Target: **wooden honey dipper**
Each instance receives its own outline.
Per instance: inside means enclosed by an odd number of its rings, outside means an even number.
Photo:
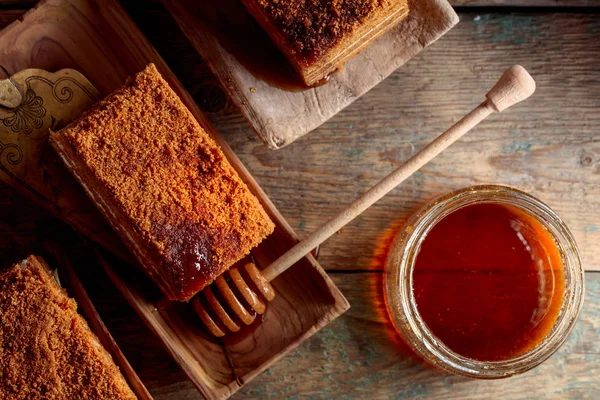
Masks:
[[[238,292],[257,314],[263,314],[266,306],[260,295],[270,302],[275,296],[275,292],[270,282],[335,233],[389,192],[494,112],[499,112],[531,96],[535,90],[535,81],[523,67],[516,65],[507,69],[494,87],[487,93],[486,100],[445,132],[430,143],[334,217],[294,246],[261,272],[253,263],[246,264],[244,268],[248,276],[261,294],[255,294],[244,280],[239,270],[234,267],[229,270],[229,275]],[[243,323],[249,325],[256,317],[248,311],[232,291],[223,275],[220,275],[213,284],[203,290],[207,301],[214,313],[228,330],[235,332],[240,329],[240,325],[230,316],[214,294],[212,286],[217,288],[231,309]],[[193,301],[196,312],[208,329],[217,337],[225,336],[226,332],[218,325],[205,308],[197,295]]]

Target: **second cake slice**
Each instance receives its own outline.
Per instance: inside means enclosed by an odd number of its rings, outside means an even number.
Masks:
[[[258,200],[250,191],[231,166],[218,146],[203,129],[152,64],[128,82],[125,86],[102,101],[78,120],[59,132],[51,134],[51,142],[69,169],[140,262],[144,269],[171,300],[187,301],[233,264],[245,256],[275,228]]]
[[[246,7],[283,53],[307,86],[318,85],[331,73],[340,67],[382,35],[391,29],[407,16],[409,11],[407,0],[241,0]]]

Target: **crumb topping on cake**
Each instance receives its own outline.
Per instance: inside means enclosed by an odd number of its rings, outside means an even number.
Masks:
[[[161,274],[172,289],[172,297],[185,301],[209,283],[227,268],[244,256],[265,237],[273,231],[274,226],[257,199],[249,190],[229,163],[219,147],[202,128],[152,64],[132,79],[127,85],[100,103],[85,116],[57,134],[66,139],[89,170],[99,180],[129,219],[130,224],[160,259]]]
[[[0,274],[0,399],[136,399],[117,367],[78,312],[75,301],[67,296],[36,258],[32,256]]]
[[[358,27],[378,12],[396,4],[405,4],[396,0],[256,0],[257,4],[263,9],[265,13],[282,31],[291,47],[309,63],[318,59],[328,50],[333,47],[346,35],[350,34]]]

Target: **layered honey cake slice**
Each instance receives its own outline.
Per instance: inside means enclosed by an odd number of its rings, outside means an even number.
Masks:
[[[77,305],[55,281],[43,259],[31,256],[11,268],[0,273],[0,399],[116,399],[137,399],[110,356],[90,329],[87,323],[77,312]]]
[[[340,67],[407,16],[409,11],[407,0],[241,0],[248,10],[284,54],[306,85],[313,86],[324,80],[328,75]]]
[[[59,132],[51,133],[51,142],[69,169],[139,261],[142,267],[171,300],[187,301],[257,245],[274,230],[274,225],[259,202],[229,163],[220,148],[201,126],[152,64],[132,78],[123,87],[96,105],[84,115]]]

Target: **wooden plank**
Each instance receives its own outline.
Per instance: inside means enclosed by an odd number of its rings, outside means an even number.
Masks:
[[[78,311],[88,322],[92,330],[112,357],[139,399],[151,399],[146,388],[115,341],[99,314],[112,318],[115,314],[104,311],[99,313],[86,288],[103,291],[106,286],[98,287],[88,284],[95,279],[90,279],[90,269],[80,267],[90,265],[85,254],[73,252],[74,248],[83,246],[73,246],[79,239],[71,229],[44,210],[15,194],[14,190],[4,183],[0,183],[0,248],[0,269],[8,268],[27,256],[32,254],[41,257],[49,264],[50,268],[58,270],[61,285],[67,290],[69,296],[75,299],[78,305]],[[75,259],[79,267],[78,274],[74,274],[72,263]],[[86,276],[87,282],[84,288],[78,275]],[[97,278],[100,269],[98,264],[95,269]],[[128,304],[121,302],[121,310]],[[104,282],[109,284],[115,293],[116,289],[108,282]],[[107,281],[107,277],[99,276]],[[85,270],[86,274],[80,272]]]
[[[371,399],[428,399],[535,398],[553,399],[574,398],[594,399],[600,397],[600,344],[597,340],[600,330],[600,273],[587,273],[586,302],[576,327],[565,344],[549,359],[536,368],[520,376],[492,381],[475,380],[452,375],[426,365],[410,352],[389,323],[381,293],[381,273],[335,273],[332,278],[347,296],[353,307],[348,312],[250,384],[234,399],[348,399],[352,398]],[[152,392],[156,400],[177,398],[196,399],[190,384],[180,382],[154,389]]]
[[[322,246],[320,260],[328,269],[359,270],[380,268],[387,241],[410,214],[434,197],[465,186],[484,183],[506,184],[532,193],[556,210],[572,230],[579,245],[586,270],[600,271],[600,141],[596,130],[600,120],[600,76],[597,62],[600,51],[600,20],[594,14],[462,13],[462,22],[443,39],[323,126],[290,147],[274,152],[263,147],[243,125],[243,118],[228,107],[209,114],[218,129],[296,230],[306,235],[396,167],[482,100],[485,93],[505,68],[514,63],[524,64],[538,81],[538,92],[529,100],[486,121]]]
[[[598,157],[594,127],[599,115],[597,60],[600,44],[599,21],[594,15],[571,13],[462,13],[460,24],[446,37],[379,85],[375,90],[314,132],[311,136],[278,153],[264,148],[197,56],[170,19],[157,9],[150,13],[135,7],[128,9],[191,92],[221,133],[276,203],[297,231],[306,234],[353,199],[433,137],[451,125],[457,116],[474,106],[503,69],[514,60],[529,68],[539,81],[538,93],[527,102],[485,123],[386,198],[323,246],[321,259],[328,269],[353,269],[378,268],[378,260],[387,239],[409,214],[432,197],[470,184],[481,183],[503,183],[530,191],[557,210],[574,232],[581,249],[585,269],[600,270],[598,195],[600,191],[597,171]],[[161,32],[169,31],[169,41],[151,28],[160,23]],[[521,162],[513,167],[510,160],[520,158]]]
[[[413,0],[409,2],[410,12],[408,17],[343,66],[341,70],[330,75],[327,84],[307,89],[298,84],[279,51],[238,1],[234,0],[199,4],[193,0],[163,0],[165,4],[226,90],[230,98],[262,140],[269,148],[276,149],[284,147],[322,124],[372,88],[396,69],[441,37],[458,22],[458,18],[446,0]]]
[[[160,292],[144,275],[119,260],[110,260],[111,277],[143,319],[160,338],[203,395],[211,399],[225,399],[285,354],[346,310],[349,305],[312,256],[307,256],[272,282],[278,296],[269,305],[264,315],[252,328],[252,336],[245,329],[228,341],[218,341],[200,331],[200,322],[190,305],[161,300]],[[122,85],[128,76],[142,69],[152,61],[204,128],[222,148],[229,161],[262,204],[276,226],[275,231],[251,252],[261,267],[266,266],[297,242],[294,233],[231,150],[213,129],[174,75],[115,0],[45,0],[21,19],[0,32],[0,64],[8,71],[18,71],[32,67],[53,71],[68,68],[76,69],[89,79],[102,95],[106,95]],[[24,145],[29,141],[45,142],[44,132],[34,136],[23,130],[18,129],[3,139],[0,166],[4,173],[15,175],[22,170],[46,168],[48,163],[58,168],[58,163],[42,158],[40,163],[27,161],[30,157],[15,157],[34,147]],[[32,113],[44,124],[57,116],[50,111],[40,114],[39,105],[46,104],[28,89],[35,102],[34,112],[27,109],[29,103],[24,102],[12,113],[32,119]],[[17,186],[33,186],[29,179],[37,179],[39,184],[50,186],[49,193],[58,188],[42,174],[26,174],[11,182]],[[22,201],[13,198],[13,202],[3,210],[3,218],[13,219],[14,205]],[[49,198],[42,196],[42,207],[56,208],[60,216],[66,220],[63,208],[48,205]],[[6,117],[5,124],[12,120]]]
[[[586,296],[583,310],[575,329],[568,340],[554,356],[537,368],[519,377],[496,381],[480,381],[463,378],[432,369],[410,355],[389,323],[382,299],[382,273],[376,272],[343,273],[335,271],[331,275],[334,282],[345,294],[352,306],[350,310],[254,380],[233,399],[362,398],[384,399],[388,398],[479,399],[484,397],[561,399],[566,398],[597,398],[600,394],[600,383],[597,379],[600,369],[600,343],[596,340],[600,334],[600,272],[586,272]],[[201,396],[147,328],[104,274],[95,260],[89,260],[90,248],[67,232],[64,239],[76,244],[70,249],[73,266],[105,323],[133,367],[157,400],[171,400],[176,399],[201,400]],[[15,233],[27,231],[29,224],[14,220],[13,223],[0,225],[0,246],[3,256],[10,247],[16,252],[39,252],[39,242],[12,239]],[[35,207],[22,205],[19,212],[36,212]],[[46,224],[46,230],[57,227]]]
[[[432,368],[407,354],[406,348],[389,323],[382,297],[381,281],[383,276],[379,273],[335,274],[333,279],[348,297],[353,307],[348,313],[254,382],[242,393],[250,398],[267,398],[292,399],[299,395],[317,398],[367,398],[376,399],[392,397],[397,398],[462,399],[477,399],[489,396],[496,397],[500,394],[505,398],[563,398],[568,394],[568,398],[597,398],[600,394],[600,343],[596,340],[600,332],[600,273],[586,273],[587,282],[586,305],[573,333],[565,344],[554,356],[537,368],[521,376],[495,381],[479,381],[451,375]]]
[[[456,109],[466,110],[477,102],[473,91],[484,92],[495,77],[509,62],[499,62],[507,53],[515,55],[515,60],[530,68],[542,84],[532,99],[481,127],[404,185],[324,246],[321,259],[331,269],[363,269],[370,265],[378,244],[414,210],[431,197],[462,186],[479,182],[506,183],[530,191],[556,209],[574,232],[583,254],[584,266],[589,270],[600,270],[600,257],[596,250],[599,236],[596,198],[599,191],[596,170],[598,161],[593,127],[598,118],[598,101],[594,95],[598,85],[594,61],[598,53],[598,19],[590,14],[481,14],[478,19],[471,14],[462,14],[463,22],[446,38],[382,84],[372,93],[316,132],[313,138],[297,143],[284,153],[277,154],[264,149],[226,98],[170,17],[157,10],[129,9],[196,98],[245,164],[249,167],[295,229],[305,233],[317,227],[326,215],[330,215],[413,152],[411,145],[417,147],[451,124]],[[474,158],[476,169],[484,168],[487,172],[483,176],[474,175],[469,167],[453,161],[456,153],[463,159]],[[507,165],[511,153],[527,162],[527,170],[518,170]],[[557,49],[566,47],[571,55],[566,59]],[[564,104],[568,108],[558,119],[556,113]],[[467,86],[460,91],[454,83],[460,80]],[[427,125],[421,117],[422,109],[427,110]],[[342,147],[341,143],[357,147],[353,151]],[[439,104],[440,111],[429,110],[432,104]],[[151,29],[161,23],[161,34]],[[547,158],[552,169],[543,168]],[[497,65],[481,67],[493,60]],[[568,155],[562,162],[557,154]],[[411,133],[410,126],[416,126],[417,132]],[[572,187],[577,195],[568,196]],[[442,68],[446,75],[436,74]],[[569,70],[574,62],[574,74]]]
[[[95,333],[103,347],[108,351],[124,376],[128,384],[139,400],[152,400],[152,397],[120,349],[112,336],[101,319],[97,311],[75,272],[67,257],[64,257],[64,250],[58,250],[59,246],[56,246],[50,251],[55,252],[58,262],[50,267],[58,269],[59,277],[59,283],[66,289],[70,296],[76,300],[78,308],[78,312],[85,317],[92,331]]]
[[[129,12],[219,128],[231,146],[295,228],[304,234],[412,153],[411,144],[417,148],[453,122],[457,114],[479,102],[471,93],[485,91],[503,68],[514,61],[529,67],[541,83],[535,104],[526,103],[484,125],[403,186],[366,216],[325,244],[320,261],[339,269],[380,268],[389,226],[397,226],[403,218],[433,195],[477,182],[507,183],[531,191],[559,211],[578,239],[587,269],[598,269],[598,179],[599,154],[596,127],[598,123],[598,36],[600,21],[592,14],[477,14],[463,14],[460,25],[445,38],[310,137],[277,154],[264,148],[235,109],[228,103],[195,52],[167,14],[130,2]],[[396,334],[372,317],[378,307],[372,299],[373,290],[354,289],[364,280],[368,284],[378,273],[335,274],[333,278],[350,300],[353,309],[262,375],[236,398],[261,398],[327,397],[336,389],[338,398],[352,397],[387,398],[437,397],[586,398],[600,398],[598,383],[599,290],[597,273],[587,273],[586,304],[574,334],[557,354],[539,368],[518,378],[492,382],[472,381],[428,370],[395,350]],[[152,394],[159,399],[201,399],[195,388],[98,267],[87,262],[88,249],[77,244],[80,250],[79,275],[108,328]],[[61,223],[0,185],[0,244],[2,260],[38,251],[29,231],[60,238],[67,243],[77,243],[77,236]],[[508,158],[514,152],[528,169],[508,168],[507,163],[491,164],[494,157]],[[351,380],[357,381],[355,392],[341,392],[353,386]],[[407,364],[412,372],[400,372]],[[484,167],[484,175],[473,172]]]
[[[19,72],[0,82],[4,85],[0,92],[1,103],[0,112],[0,142],[2,146],[0,153],[0,180],[12,186],[40,202],[53,213],[62,218],[71,225],[78,226],[80,231],[92,238],[124,259],[133,259],[126,248],[89,199],[66,170],[52,149],[47,146],[47,138],[49,129],[57,130],[89,108],[102,97],[88,80],[75,70],[65,69],[54,72],[31,68]]]
[[[306,234],[386,173],[413,152],[411,145],[417,148],[453,122],[455,115],[471,107],[509,61],[502,61],[506,54],[515,54],[515,60],[530,68],[540,83],[537,94],[529,101],[483,125],[402,186],[354,223],[324,245],[320,260],[330,269],[353,269],[378,268],[375,253],[380,254],[386,238],[410,213],[431,197],[470,184],[488,182],[509,184],[532,192],[557,210],[574,232],[581,248],[585,269],[600,270],[600,255],[597,251],[600,235],[596,200],[600,191],[597,174],[598,152],[595,148],[594,123],[598,118],[599,104],[594,94],[599,89],[594,61],[598,55],[599,22],[592,14],[500,14],[462,15],[463,22],[449,36],[380,85],[374,91],[316,132],[313,139],[301,141],[279,155],[265,149],[225,97],[198,56],[165,10],[131,7],[127,10],[133,15],[224,136],[236,153],[249,168],[296,230]],[[464,163],[454,161],[455,155],[461,160],[473,159],[476,170],[484,168],[485,174],[476,174]],[[511,168],[509,161],[520,156],[527,170]],[[558,119],[555,112],[564,106],[568,107]],[[567,48],[570,55],[567,59],[558,49]],[[439,104],[440,111],[430,110],[433,104]],[[457,81],[462,81],[465,88],[458,90]],[[161,25],[160,33],[152,28]],[[426,112],[427,125],[421,116]]]

